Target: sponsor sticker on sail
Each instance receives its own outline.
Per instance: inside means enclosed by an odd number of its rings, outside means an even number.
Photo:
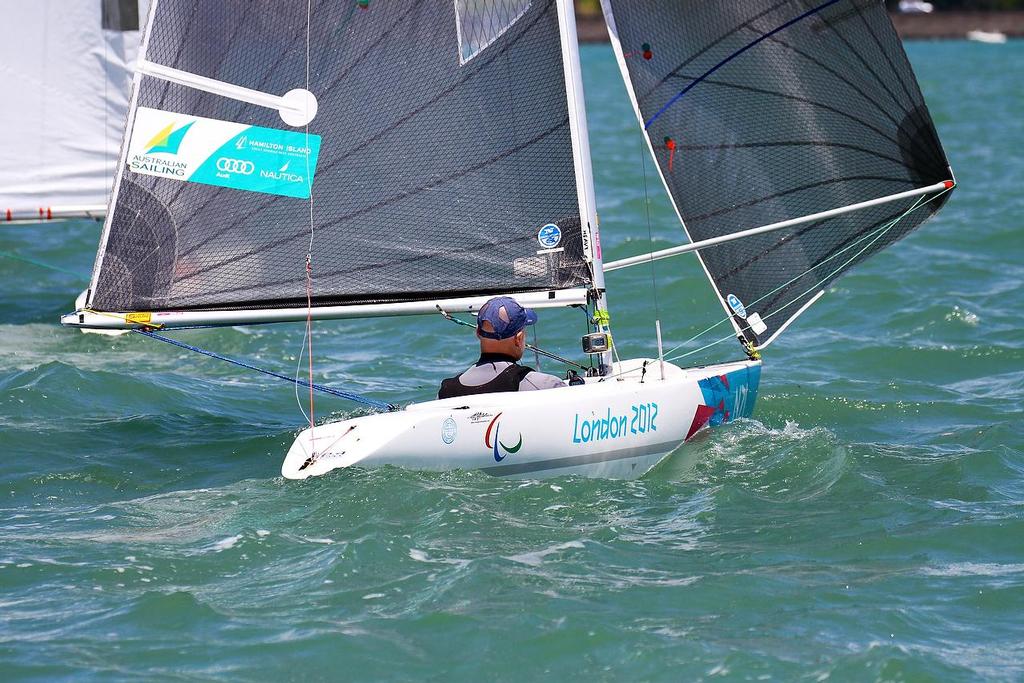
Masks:
[[[537,238],[540,245],[545,249],[552,249],[558,246],[562,238],[562,232],[558,225],[553,223],[543,226],[538,232]]]
[[[187,182],[193,182],[240,190],[306,199],[310,197],[321,141],[321,137],[300,132],[261,127],[141,107],[137,111],[127,158],[127,169],[131,172]]]
[[[745,307],[739,298],[733,294],[729,294],[726,299],[728,304],[735,314],[741,318],[746,319],[747,317],[747,312]]]

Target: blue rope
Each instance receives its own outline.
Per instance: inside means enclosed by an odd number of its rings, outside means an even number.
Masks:
[[[802,14],[760,37],[731,54],[692,82],[666,104],[644,124],[645,130],[650,128],[654,121],[687,93],[713,73],[743,53],[776,34],[810,16],[840,1],[841,0],[830,0]]]
[[[133,331],[146,337],[165,342],[183,349],[191,351],[241,367],[307,387],[341,398],[363,404],[383,412],[398,411],[398,406],[380,401],[350,392],[335,389],[325,386],[293,378],[234,359],[158,334],[154,331],[134,329]]]

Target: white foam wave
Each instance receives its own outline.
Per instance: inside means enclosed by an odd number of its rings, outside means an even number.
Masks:
[[[583,549],[585,546],[582,541],[571,541],[554,545],[538,551],[519,554],[507,557],[509,560],[530,566],[538,566],[542,565],[545,557],[571,549]]]
[[[961,563],[953,563],[924,568],[921,572],[926,575],[951,577],[974,576],[1004,576],[1024,573],[1024,564],[977,563],[973,562],[965,562]]]

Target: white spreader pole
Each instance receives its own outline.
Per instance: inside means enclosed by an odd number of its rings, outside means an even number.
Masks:
[[[676,255],[695,251],[744,238],[816,221],[856,211],[878,205],[952,188],[956,184],[951,179],[930,186],[891,195],[763,226],[721,236],[618,260],[604,264],[604,271],[606,272],[663,259]]]
[[[213,94],[259,106],[277,110],[287,125],[295,127],[305,126],[316,116],[318,105],[315,96],[305,89],[296,88],[280,96],[232,84],[159,64],[140,58],[136,65],[136,72],[149,76]]]

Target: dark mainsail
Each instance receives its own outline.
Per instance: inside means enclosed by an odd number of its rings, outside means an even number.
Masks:
[[[880,0],[751,0],[740,2],[701,0],[601,0],[626,82],[663,179],[691,241],[699,241],[942,183],[953,177],[902,45]],[[940,207],[949,194],[909,198],[704,249],[699,256],[735,325],[755,346],[767,343],[828,284],[849,268],[911,232]],[[748,319],[755,312],[765,324],[752,326]]]
[[[314,0],[307,16],[307,0],[165,0],[157,3],[149,22],[145,58],[156,65],[277,96],[302,87],[316,95],[319,111],[307,128],[289,128],[276,110],[147,75],[141,76],[125,142],[140,149],[126,152],[94,272],[89,308],[100,311],[146,311],[269,308],[306,305],[306,258],[313,221],[313,306],[428,300],[470,294],[556,290],[590,282],[583,243],[557,16],[554,0],[358,1]],[[232,133],[198,171],[185,158],[203,141],[203,129]],[[320,145],[318,152],[286,152],[271,170],[259,167],[259,155],[279,144],[283,148]],[[166,115],[152,133],[140,137],[140,125]],[[236,134],[219,122],[255,127]]]

